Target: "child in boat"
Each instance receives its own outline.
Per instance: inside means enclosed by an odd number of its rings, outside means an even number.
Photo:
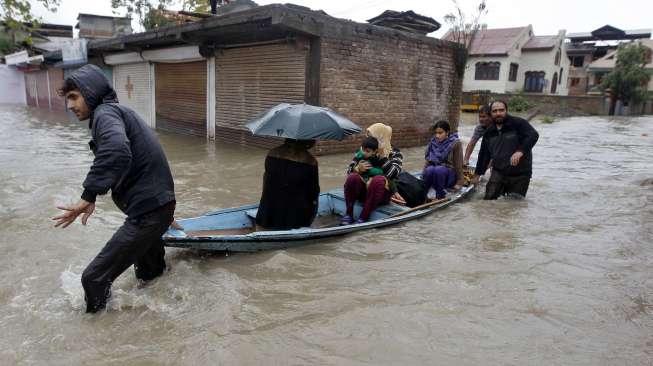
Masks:
[[[423,172],[423,177],[426,187],[429,191],[428,198],[443,199],[446,194],[445,189],[453,188],[455,190],[459,190],[464,183],[463,166],[463,158],[462,145],[456,133],[451,133],[448,121],[440,120],[433,127],[434,135],[427,148],[425,155],[425,166]],[[431,194],[431,190],[435,192],[435,198]]]
[[[370,165],[369,169],[363,172],[359,172],[359,174],[363,180],[367,183],[371,177],[384,174],[382,167],[387,161],[387,158],[382,158],[377,155],[379,144],[377,139],[373,137],[367,137],[362,143],[360,149],[355,152],[354,157],[350,165],[351,166],[355,166],[366,163]]]

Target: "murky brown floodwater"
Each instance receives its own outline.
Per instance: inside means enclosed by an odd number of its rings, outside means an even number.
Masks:
[[[101,199],[88,227],[77,224],[66,230],[53,229],[49,218],[56,214],[55,205],[74,202],[81,192],[80,185],[92,158],[86,144],[89,134],[85,125],[66,121],[66,116],[22,107],[0,106],[0,329],[0,364],[73,365],[321,364],[326,365],[653,365],[653,118],[572,118],[550,124],[534,123],[542,136],[535,150],[535,172],[528,199],[485,202],[479,196],[429,217],[392,228],[367,232],[295,249],[246,255],[204,256],[188,250],[168,250],[170,273],[141,289],[130,270],[117,280],[108,311],[96,316],[84,315],[80,273],[124,219],[107,197]],[[160,134],[175,175],[179,216],[196,215],[214,209],[257,201],[265,151],[208,143],[201,139]],[[339,186],[349,155],[319,158],[323,191]],[[421,165],[421,148],[406,150],[410,170]],[[471,134],[472,123],[460,129],[465,139]]]

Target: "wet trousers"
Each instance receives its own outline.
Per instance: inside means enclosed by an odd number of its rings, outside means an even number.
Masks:
[[[85,312],[94,313],[106,307],[107,300],[110,296],[112,282],[130,266],[134,265],[136,278],[146,281],[153,279],[162,274],[166,267],[164,258],[165,250],[161,236],[173,221],[175,206],[175,202],[173,201],[157,209],[134,218],[128,217],[123,224],[83,272],[81,280],[84,290],[87,307]]]
[[[366,221],[368,220],[372,212],[380,205],[388,204],[392,196],[392,192],[385,187],[386,181],[384,176],[376,176],[371,178],[367,185],[357,173],[350,173],[347,177],[344,187],[344,192],[346,204],[347,215],[353,217],[354,206],[357,201],[363,202],[364,206],[359,218]]]
[[[491,175],[486,186],[486,190],[484,198],[486,200],[493,200],[502,195],[515,194],[525,197],[528,190],[529,184],[531,179],[530,175],[510,176],[506,176],[500,173],[496,169],[492,169]]]
[[[436,192],[436,199],[444,198],[446,194],[445,189],[454,186],[456,181],[456,173],[453,169],[440,165],[436,166],[430,165],[423,170],[423,180],[427,189],[433,188]]]

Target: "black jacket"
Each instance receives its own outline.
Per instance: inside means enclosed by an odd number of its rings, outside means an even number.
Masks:
[[[89,126],[92,131],[92,139],[89,144],[95,156],[93,163],[83,184],[84,190],[81,198],[90,202],[95,202],[96,196],[105,194],[111,189],[113,202],[130,217],[137,217],[175,200],[173,178],[165,154],[154,133],[134,111],[118,104],[118,100],[115,92],[100,69],[94,65],[86,65],[68,76],[79,89],[91,112]]]
[[[521,118],[507,115],[500,130],[494,125],[490,126],[485,133],[482,142],[477,161],[475,172],[478,175],[483,175],[491,160],[493,168],[503,175],[510,176],[532,175],[532,149],[539,137],[537,131],[525,120]],[[510,158],[517,151],[521,151],[524,155],[517,166],[510,166]]]

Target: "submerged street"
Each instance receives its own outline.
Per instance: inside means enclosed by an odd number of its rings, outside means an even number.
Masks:
[[[95,316],[85,314],[80,274],[125,218],[106,195],[98,199],[97,210],[86,228],[77,222],[65,230],[52,228],[57,205],[74,203],[80,196],[82,182],[92,160],[87,122],[70,122],[67,115],[29,107],[0,105],[0,220],[0,326],[7,331],[0,341],[0,364],[271,364],[285,364],[602,365],[650,365],[653,361],[653,169],[653,117],[573,117],[549,123],[533,122],[541,137],[533,151],[533,180],[526,200],[482,201],[483,187],[472,198],[420,220],[384,229],[372,230],[303,247],[279,251],[225,256],[168,248],[166,258],[171,270],[143,288],[129,269],[114,284],[108,311]],[[159,132],[174,175],[178,218],[197,216],[211,210],[258,202],[266,151]],[[350,154],[318,157],[322,192],[342,186]],[[404,149],[406,170],[419,170],[423,161],[423,147]],[[475,115],[467,116],[459,131],[465,143],[472,134]]]

